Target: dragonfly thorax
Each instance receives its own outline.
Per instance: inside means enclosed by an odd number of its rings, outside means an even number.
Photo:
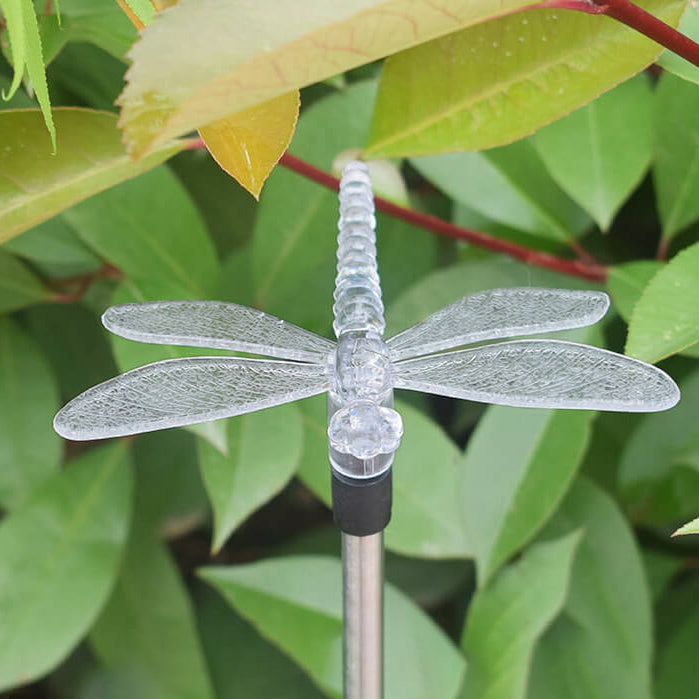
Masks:
[[[331,361],[332,384],[335,392],[342,402],[353,402],[359,400],[367,400],[377,403],[382,403],[393,388],[393,375],[387,346],[377,332],[371,330],[344,333],[340,336],[334,357]]]

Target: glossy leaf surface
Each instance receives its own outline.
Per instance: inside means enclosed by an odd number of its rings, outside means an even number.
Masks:
[[[90,642],[107,668],[131,678],[138,692],[154,699],[211,699],[214,695],[195,625],[194,613],[184,584],[175,565],[166,549],[143,525],[138,517],[131,532],[120,574],[112,594],[90,635]]]
[[[544,538],[557,537],[582,529],[584,533],[573,566],[569,592],[563,611],[546,632],[537,646],[527,696],[531,699],[588,699],[593,696],[599,699],[649,699],[652,641],[650,598],[639,553],[632,531],[614,501],[598,487],[582,478],[573,488],[543,533]]]
[[[28,498],[36,487],[59,467],[63,451],[61,441],[51,428],[51,420],[59,405],[57,386],[52,370],[42,352],[35,342],[9,318],[0,317],[0,504],[6,509],[15,509]]]
[[[214,535],[212,547],[217,552],[230,535],[249,515],[279,492],[289,481],[298,465],[302,446],[302,425],[300,415],[296,405],[284,405],[276,408],[248,414],[227,421],[227,454],[223,454],[212,445],[203,441],[199,443],[199,454],[203,479],[214,511]]]
[[[562,188],[589,213],[603,230],[607,230],[617,211],[639,183],[651,161],[653,148],[653,94],[648,79],[641,75],[622,84],[576,111],[539,131],[535,138],[537,148],[548,168]]]
[[[179,144],[166,144],[138,164],[132,163],[124,151],[116,124],[116,117],[112,114],[76,108],[57,108],[52,111],[58,132],[57,151],[53,156],[39,110],[16,110],[0,112],[0,243],[5,241],[78,202],[117,183],[148,170],[178,152],[183,147]]]
[[[298,117],[300,96],[297,89],[269,101],[208,124],[198,130],[208,150],[221,167],[234,178],[257,199],[269,174],[291,141]]]
[[[329,696],[339,699],[342,694],[342,632],[341,565],[338,559],[299,556],[269,560],[243,566],[203,568],[199,575],[216,588],[239,613],[254,624],[263,636],[277,644],[298,663]],[[389,584],[385,589],[386,647],[386,690],[388,696],[407,697],[437,696],[451,699],[455,698],[464,668],[464,659],[445,635],[420,609]]]
[[[48,480],[22,508],[5,519],[0,526],[0,552],[3,562],[0,572],[0,615],[3,620],[0,630],[0,686],[4,689],[26,683],[41,676],[59,664],[86,634],[106,600],[115,580],[129,525],[131,486],[130,465],[124,443],[91,451]]]
[[[26,265],[11,254],[0,249],[0,313],[11,311],[45,300],[49,295],[48,291]]]
[[[565,243],[590,223],[589,219],[558,185],[547,171],[541,158],[530,141],[523,140],[508,146],[475,153],[461,153],[411,159],[411,164],[440,189],[451,197],[493,220],[539,237]]]
[[[145,29],[131,54],[133,62],[126,88],[119,99],[122,109],[121,121],[131,152],[140,156],[160,142],[298,88],[311,84],[403,49],[523,6],[524,0],[507,0],[503,3],[481,0],[449,8],[446,13],[438,6],[412,3],[406,0],[354,0],[337,5],[329,5],[321,0],[307,0],[301,5],[280,5],[272,0],[249,0],[233,4],[219,0],[207,0],[197,3],[182,3],[160,16],[155,23]],[[230,42],[230,27],[246,26],[238,41]],[[187,41],[188,52],[173,52],[173,48]]]
[[[699,68],[668,49],[658,58],[658,64],[666,70],[671,72],[678,76],[699,84]],[[680,32],[694,41],[699,40],[699,6],[693,2],[689,2],[683,18],[678,28]]]
[[[658,45],[612,19],[556,9],[537,10],[507,16],[467,29],[390,57],[385,63],[367,154],[374,156],[414,156],[489,148],[514,141],[579,107],[642,69],[661,52]],[[667,22],[677,25],[685,4],[676,0],[645,0],[640,6]]]
[[[699,110],[699,91],[695,85],[672,75],[665,75],[659,84],[656,93],[655,133],[656,149],[653,173],[657,203],[662,225],[662,234],[665,239],[671,238],[699,218],[699,125],[693,117]]]
[[[664,266],[660,262],[649,260],[640,260],[619,265],[611,268],[608,275],[607,286],[615,307],[618,312],[627,323],[631,322],[636,304],[641,297],[645,288],[653,277]]]
[[[64,215],[82,239],[103,258],[133,279],[177,285],[188,292],[193,298],[205,297],[218,281],[219,268],[214,249],[200,215],[184,188],[177,179],[165,166],[112,188],[68,210]]]
[[[650,362],[655,362],[690,347],[699,341],[699,242],[683,250],[652,278],[635,307],[629,327],[629,333],[625,351],[630,356]]]
[[[236,614],[214,590],[202,587],[196,597],[197,622],[217,699],[261,699],[268,698],[303,699],[320,699],[324,696],[303,671],[287,656],[271,643],[262,637],[251,624]]]
[[[461,489],[467,537],[475,553],[480,586],[484,584],[504,561],[535,535],[562,500],[583,457],[587,445],[593,412],[536,410],[492,406],[480,421],[467,447]]]
[[[674,524],[678,518],[688,518],[695,514],[697,498],[699,494],[699,432],[697,428],[696,416],[699,405],[699,374],[694,370],[679,383],[683,398],[676,408],[666,413],[644,416],[634,431],[628,437],[619,461],[618,486],[623,500],[638,521],[660,524]]]
[[[478,592],[470,604],[461,643],[469,662],[464,685],[460,695],[461,699],[519,699],[526,696],[526,687],[534,649],[536,642],[560,611],[567,596],[573,562],[580,536],[574,533],[558,539],[535,544],[515,563],[501,570],[488,586]]]

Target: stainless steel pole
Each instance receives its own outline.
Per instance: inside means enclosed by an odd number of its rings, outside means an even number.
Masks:
[[[383,699],[384,694],[383,659],[383,532],[366,536],[355,536],[343,533],[342,537],[344,619],[344,699]]]

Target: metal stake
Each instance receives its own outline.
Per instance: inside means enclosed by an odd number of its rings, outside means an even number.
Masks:
[[[383,532],[359,537],[342,533],[344,623],[344,699],[383,699]]]

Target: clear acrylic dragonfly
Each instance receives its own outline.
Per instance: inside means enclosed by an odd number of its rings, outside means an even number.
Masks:
[[[533,288],[509,288],[484,291],[461,299],[384,342],[383,308],[376,261],[373,195],[366,165],[355,161],[346,167],[341,181],[338,262],[334,307],[336,343],[258,310],[230,303],[207,301],[167,301],[113,306],[105,312],[102,323],[113,333],[140,342],[222,349],[275,358],[201,357],[167,360],[140,367],[87,390],[64,407],[55,418],[55,429],[67,439],[84,440],[121,436],[227,418],[328,392],[330,457],[333,468],[353,478],[372,478],[389,468],[402,435],[402,421],[393,407],[393,388],[399,388],[507,406],[646,412],[669,409],[679,401],[679,390],[670,377],[655,366],[592,346],[548,339],[518,339],[457,350],[466,345],[586,326],[601,320],[610,303],[602,292]]]

